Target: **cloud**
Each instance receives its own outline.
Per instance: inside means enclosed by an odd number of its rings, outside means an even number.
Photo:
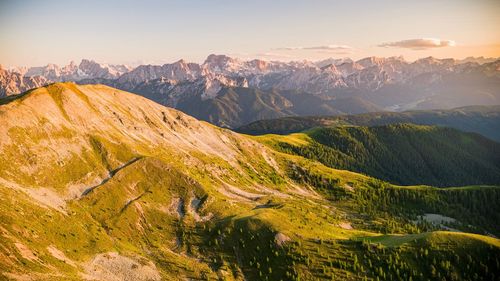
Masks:
[[[302,50],[322,51],[325,52],[340,52],[344,53],[346,52],[350,52],[354,49],[352,47],[345,45],[323,45],[321,46],[312,46],[304,47],[300,46],[292,47],[286,47],[276,48],[275,50],[289,51]]]
[[[267,52],[263,52],[265,53],[258,53],[254,55],[258,57],[276,58],[291,58],[293,57],[287,54],[277,53]]]
[[[452,47],[456,45],[455,41],[451,40],[444,40],[432,38],[423,38],[419,39],[412,39],[392,42],[388,42],[377,45],[380,47],[387,47],[406,48],[416,50],[423,50],[433,48],[448,47]]]

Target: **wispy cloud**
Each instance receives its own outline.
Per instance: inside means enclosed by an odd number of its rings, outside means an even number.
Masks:
[[[444,40],[433,38],[423,38],[419,39],[411,39],[399,41],[383,43],[377,46],[382,47],[387,47],[406,48],[416,50],[423,50],[433,48],[448,47],[452,47],[456,45],[455,41],[451,40]]]
[[[277,53],[268,52],[264,52],[262,53],[256,53],[255,56],[259,57],[276,58],[291,58],[294,56],[287,55],[289,54]]]
[[[305,46],[307,47],[299,46],[287,47],[275,48],[275,50],[288,51],[302,50],[306,50],[334,52],[343,52],[343,53],[352,51],[353,49],[352,47],[345,45],[322,45],[320,46]]]

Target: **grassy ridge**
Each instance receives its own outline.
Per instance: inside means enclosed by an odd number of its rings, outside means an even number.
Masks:
[[[273,134],[287,134],[309,130],[316,127],[324,127],[344,125],[365,126],[378,126],[394,124],[409,123],[421,125],[428,125],[449,127],[468,132],[473,132],[481,134],[493,140],[500,141],[500,106],[496,105],[492,106],[471,106],[447,110],[431,110],[396,112],[380,112],[351,115],[336,116],[286,117],[274,119],[256,121],[238,128],[237,131],[242,133],[254,135]]]
[[[29,278],[35,280],[83,280],[85,274],[95,274],[88,267],[100,255],[112,252],[139,261],[122,268],[119,264],[99,265],[117,276],[127,276],[152,262],[161,279],[168,280],[492,280],[498,279],[500,249],[498,240],[481,234],[498,235],[499,189],[495,187],[464,187],[441,189],[425,186],[399,186],[351,171],[335,169],[304,157],[268,149],[249,138],[193,121],[184,128],[179,125],[189,119],[176,114],[169,117],[163,108],[157,113],[154,107],[143,110],[139,115],[121,114],[116,105],[107,101],[102,106],[89,97],[88,88],[79,86],[75,97],[81,101],[78,107],[71,107],[73,89],[62,84],[56,93],[69,120],[63,114],[58,105],[46,105],[43,112],[50,111],[51,115],[8,129],[6,135],[11,142],[2,144],[0,163],[0,279]],[[313,135],[298,134],[289,136],[264,136],[256,139],[268,144],[285,143],[298,147],[307,147],[315,140]],[[90,102],[89,111],[107,114],[106,123],[110,127],[83,127],[90,120],[74,118]],[[444,227],[421,219],[429,212],[457,219],[448,227],[477,234],[443,232]],[[109,99],[111,94],[101,85],[90,87]],[[175,136],[174,145],[164,141],[167,132]],[[220,154],[209,149],[225,147],[222,142],[231,148]],[[27,94],[22,101],[14,101],[16,107],[31,100]],[[132,98],[124,92],[119,102]],[[174,131],[167,131],[161,123],[167,123]],[[36,92],[42,96],[48,92]]]
[[[348,126],[332,128],[319,128],[309,131],[305,135],[297,135],[293,138],[281,137],[261,138],[266,142],[281,151],[306,157],[320,162],[330,167],[360,172],[377,178],[404,185],[424,184],[438,186],[455,186],[475,184],[500,184],[500,144],[475,134],[463,133],[454,129],[404,124],[375,127],[352,127]],[[302,140],[306,140],[307,144],[297,144]],[[289,141],[293,139],[298,141]]]

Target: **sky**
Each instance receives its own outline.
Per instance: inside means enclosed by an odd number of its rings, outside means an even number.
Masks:
[[[201,62],[210,54],[224,54],[245,59],[259,58],[269,60],[315,60],[346,57],[357,59],[369,56],[403,56],[409,61],[428,56],[462,58],[470,56],[500,57],[500,0],[365,0],[336,1],[332,0],[120,0],[0,0],[0,64],[7,66],[36,66],[54,63],[62,65],[85,58],[107,63],[136,65],[145,63],[160,64],[183,59],[194,62]]]

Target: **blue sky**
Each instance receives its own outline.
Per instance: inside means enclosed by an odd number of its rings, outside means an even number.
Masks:
[[[330,57],[353,57],[402,55],[410,60],[431,55],[439,57],[500,56],[500,1],[490,0],[475,0],[365,1],[357,0],[345,1],[323,0],[178,0],[174,1],[144,0],[88,0],[84,1],[68,0],[0,0],[0,63],[6,65],[43,65],[49,63],[65,64],[72,60],[88,58],[111,63],[161,63],[174,61],[182,58],[199,63],[210,53],[227,54],[243,58],[257,58],[287,60],[304,59],[320,59]]]

